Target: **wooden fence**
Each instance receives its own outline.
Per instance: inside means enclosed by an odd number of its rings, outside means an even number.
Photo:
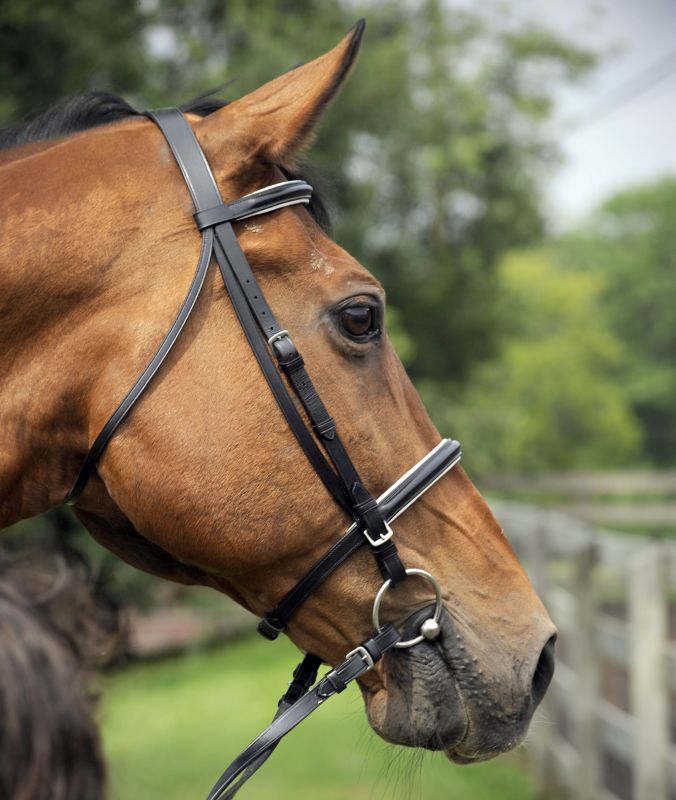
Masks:
[[[556,670],[552,685],[532,726],[527,749],[544,796],[561,796],[578,800],[676,800],[676,602],[676,551],[676,543],[607,532],[563,513],[508,501],[495,501],[491,504],[559,630]]]
[[[556,508],[591,522],[611,526],[630,525],[647,530],[658,527],[676,528],[676,470],[662,471],[627,471],[617,472],[543,473],[535,475],[524,475],[503,473],[485,477],[479,481],[480,490],[499,492],[514,497]]]

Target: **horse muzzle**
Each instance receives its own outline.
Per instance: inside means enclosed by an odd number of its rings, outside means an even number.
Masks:
[[[396,744],[444,751],[451,760],[464,764],[485,760],[515,747],[523,740],[534,712],[545,693],[553,675],[555,635],[550,622],[534,624],[530,642],[519,644],[518,652],[506,653],[500,646],[489,651],[485,637],[463,626],[444,609],[440,617],[440,635],[432,641],[426,640],[409,649],[394,649],[384,659],[384,688],[366,697],[367,713],[371,725],[382,738]],[[427,605],[409,617],[400,628],[405,639],[415,636],[424,621],[432,615],[435,606]]]

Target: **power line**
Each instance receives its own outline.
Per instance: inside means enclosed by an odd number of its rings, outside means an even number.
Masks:
[[[657,85],[676,72],[676,48],[660,57],[656,62],[644,69],[635,76],[609,93],[598,105],[582,116],[582,120],[578,126],[578,130],[594,124],[625,106]]]

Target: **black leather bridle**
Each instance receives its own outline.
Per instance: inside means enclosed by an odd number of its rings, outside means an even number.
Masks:
[[[322,659],[308,653],[296,669],[271,725],[234,760],[212,789],[207,800],[229,799],[267,758],[283,736],[332,695],[343,691],[347,684],[373,667],[386,651],[394,647],[409,647],[438,636],[442,597],[436,579],[423,569],[406,569],[399,558],[390,523],[461,459],[460,443],[445,439],[376,500],[365,487],[337,432],[335,423],[324,405],[287,330],[281,328],[267,302],[235,235],[233,222],[295,204],[310,202],[312,187],[299,179],[269,186],[229,203],[223,203],[207,160],[187,120],[177,108],[146,112],[161,130],[184,177],[195,207],[194,219],[203,239],[195,275],[177,316],[155,354],[93,442],[65,502],[75,505],[111,437],[149,384],[179,336],[198,299],[213,254],[240,324],[269,386],[289,426],[307,458],[333,499],[354,521],[350,528],[257,625],[261,635],[275,640],[299,605],[352,554],[368,543],[385,580],[373,604],[374,635],[350,652],[342,663],[330,671],[311,689]],[[403,642],[400,633],[392,624],[379,625],[379,607],[384,592],[410,575],[425,578],[436,591],[433,615],[422,623],[419,635]],[[307,426],[301,408],[311,423]]]

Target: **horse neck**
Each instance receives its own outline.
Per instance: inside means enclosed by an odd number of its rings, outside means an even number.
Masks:
[[[0,161],[0,194],[3,210],[0,226],[0,339],[2,346],[0,365],[0,427],[3,443],[0,453],[0,526],[43,511],[62,500],[90,438],[88,426],[91,385],[116,342],[106,325],[106,315],[113,315],[128,287],[125,278],[125,258],[141,225],[137,219],[128,230],[121,230],[120,206],[131,210],[129,198],[120,197],[119,183],[115,179],[116,162],[109,163],[101,151],[111,144],[102,129],[29,151],[27,156]]]

